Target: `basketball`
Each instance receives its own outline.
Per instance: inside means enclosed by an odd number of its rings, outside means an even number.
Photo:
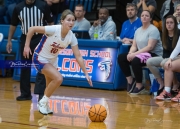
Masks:
[[[104,106],[99,104],[96,104],[92,106],[89,110],[88,115],[91,121],[94,122],[102,122],[106,119],[107,115],[107,111],[105,107]]]

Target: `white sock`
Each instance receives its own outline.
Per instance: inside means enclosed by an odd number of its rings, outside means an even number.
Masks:
[[[171,87],[169,87],[165,86],[165,91],[169,93],[170,93]]]
[[[49,96],[48,98],[45,94],[40,101],[41,102],[45,102],[46,104],[49,100]]]

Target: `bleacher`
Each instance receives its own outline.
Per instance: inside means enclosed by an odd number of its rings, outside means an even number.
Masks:
[[[6,50],[6,46],[8,41],[8,37],[9,29],[10,25],[1,25],[0,23],[0,33],[2,33],[4,38],[0,43],[0,60],[6,60],[8,56],[9,57],[10,57],[14,60],[18,60],[19,54],[20,40],[20,36],[22,32],[21,33],[20,26],[17,26],[16,30],[13,37],[11,41],[12,43],[12,51],[9,55]],[[4,68],[1,69],[2,73],[2,76],[5,76],[5,72]]]

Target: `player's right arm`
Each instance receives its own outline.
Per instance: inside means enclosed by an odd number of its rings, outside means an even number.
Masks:
[[[29,58],[29,53],[32,54],[29,45],[30,47],[30,42],[32,37],[35,33],[44,34],[50,35],[49,36],[54,34],[55,32],[55,30],[56,26],[32,26],[34,27],[30,27],[27,34],[26,39],[24,50],[23,55],[25,58]]]
[[[29,58],[29,52],[32,56],[32,53],[30,49],[30,42],[32,37],[35,33],[44,34],[45,32],[45,27],[43,26],[32,26],[34,27],[30,27],[27,34],[26,38],[26,42],[25,43],[23,55],[25,58]]]
[[[45,32],[45,26],[32,26],[34,27],[30,27],[28,30],[28,32],[26,38],[25,46],[29,46],[30,44],[31,39],[32,37],[35,33],[44,34]]]

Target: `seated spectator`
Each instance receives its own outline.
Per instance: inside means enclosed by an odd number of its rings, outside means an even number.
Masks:
[[[178,29],[177,26],[177,22],[175,17],[171,15],[170,15],[166,17],[164,27],[162,28],[165,28],[162,34],[163,53],[163,57],[160,56],[156,57],[149,58],[146,63],[148,68],[149,68],[151,72],[155,77],[160,85],[158,93],[158,95],[163,91],[164,87],[164,82],[162,77],[159,71],[159,67],[164,67],[164,63],[169,59],[166,58],[169,58],[172,52],[176,45],[180,34]],[[179,85],[179,84],[176,77],[174,77],[173,80],[173,87],[172,91],[176,91],[178,89]]]
[[[111,15],[110,17],[109,14],[109,10],[106,8],[100,8],[99,11],[99,15],[98,13],[99,19],[95,21],[94,22],[89,31],[89,36],[90,34],[91,39],[106,40],[116,40],[116,25],[112,19]]]
[[[139,18],[143,10],[147,10],[151,12],[150,13],[153,15],[157,7],[156,1],[154,0],[133,0],[132,3],[136,4],[138,9],[138,14],[137,15]]]
[[[174,98],[171,98],[172,97],[170,92],[172,83],[173,81],[174,76],[174,72],[180,72],[180,66],[179,68],[180,60],[180,56],[177,55],[180,53],[180,39],[179,37],[177,44],[175,48],[171,54],[170,57],[166,63],[165,62],[164,68],[165,72],[164,76],[165,82],[165,86],[164,90],[160,95],[155,98],[158,100],[169,100],[171,99],[171,101],[176,102],[178,102],[179,104],[180,100],[180,90],[178,93]]]
[[[176,7],[179,2],[180,4],[180,0],[167,0],[163,3],[160,13],[160,17],[164,24],[164,22],[165,18],[169,15],[173,15],[175,10],[175,6]]]
[[[179,30],[180,28],[180,4],[178,4],[175,9],[175,11],[173,15],[175,18],[176,16],[176,18],[178,25]]]
[[[162,56],[162,45],[159,31],[158,30],[155,26],[151,24],[152,16],[149,10],[144,10],[141,15],[141,17],[142,27],[138,28],[135,33],[133,43],[129,51],[129,53],[124,53],[119,55],[118,58],[118,62],[120,67],[126,78],[128,83],[127,90],[130,94],[142,94],[145,89],[143,85],[142,84],[142,75],[143,75],[142,71],[142,67],[145,66],[146,66],[146,59],[149,57]],[[132,66],[132,70],[134,74],[135,78],[136,79],[133,78],[131,74],[130,65]],[[143,58],[143,53],[145,58],[140,59],[142,58],[140,56],[141,54]]]
[[[6,6],[5,8],[3,0],[0,0],[0,24],[4,24],[5,22],[4,23],[4,18],[6,11]]]
[[[8,6],[7,4],[7,9],[6,14],[7,18],[6,21],[7,19],[6,23],[9,24],[11,23],[11,19],[13,12],[14,9],[17,4],[23,1],[24,0],[15,0],[7,2],[10,4]]]
[[[142,26],[142,24],[140,18],[137,17],[137,6],[134,4],[128,3],[126,7],[126,10],[127,16],[129,19],[124,22],[122,26],[120,37],[120,41],[126,44],[132,44],[134,36],[135,31],[140,27]]]
[[[74,15],[75,13],[76,20],[74,25],[72,29],[73,30],[89,30],[91,26],[90,22],[84,17],[84,16],[86,12],[84,9],[84,6],[80,4],[79,4],[75,6]]]

